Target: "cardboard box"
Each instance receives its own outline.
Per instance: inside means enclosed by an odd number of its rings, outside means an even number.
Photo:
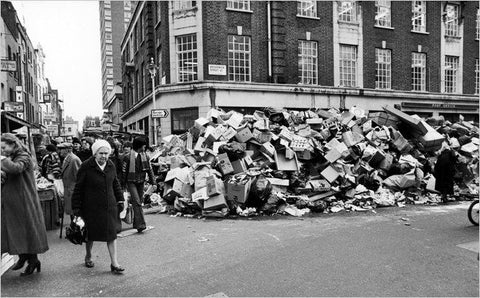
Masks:
[[[347,147],[351,147],[364,140],[365,139],[364,136],[355,132],[349,131],[342,133],[342,135],[343,141]]]
[[[206,178],[206,180],[207,196],[212,196],[220,194],[224,194],[225,192],[224,184],[222,180],[213,175],[212,175]]]
[[[231,127],[229,127],[221,137],[220,140],[224,141],[228,141],[235,137],[237,133],[237,131]]]
[[[253,134],[254,138],[260,143],[262,144],[263,143],[270,142],[272,139],[272,133],[268,131],[261,131],[257,129],[254,129]]]
[[[354,114],[348,111],[341,113],[341,119],[342,117],[341,124],[343,125],[347,125],[355,116]]]
[[[204,210],[220,209],[224,208],[228,208],[228,207],[227,203],[223,194],[218,194],[218,195],[210,197],[206,200],[204,202]]]
[[[399,110],[389,106],[382,107],[386,112],[399,118],[400,120],[401,121],[405,123],[415,130],[422,134],[426,134],[429,130],[424,126],[422,122],[417,119],[412,118],[411,116]]]
[[[378,167],[381,162],[385,159],[385,155],[382,151],[378,150],[377,150],[374,155],[370,158],[368,162],[370,166],[374,167],[374,168]]]
[[[204,187],[193,193],[192,194],[192,201],[196,203],[199,207],[203,209],[204,205],[204,201],[208,199],[209,197],[207,194],[207,189],[208,188]]]
[[[267,180],[271,183],[272,187],[273,190],[279,192],[286,192],[288,187],[290,184],[290,180],[286,179],[271,178],[267,178]]]
[[[225,175],[233,173],[234,171],[233,167],[226,153],[222,153],[217,156],[218,163],[220,167],[220,169],[223,175]]]
[[[236,174],[244,172],[248,169],[246,164],[244,160],[245,159],[238,159],[240,160],[232,161],[231,163],[234,170],[233,173]],[[252,159],[249,156],[250,160]]]
[[[311,118],[313,119],[308,119],[307,118],[306,123],[313,126],[317,125],[321,125],[323,123],[323,119],[321,118]]]
[[[478,152],[479,148],[479,146],[474,144],[473,141],[462,146],[460,150],[464,153],[470,156],[471,156]]]
[[[253,166],[254,163],[250,155],[247,154],[244,158],[243,158],[247,167]]]
[[[187,167],[183,168],[175,168],[168,171],[166,177],[164,181],[165,182],[171,181],[175,179],[178,179],[183,182],[186,183],[189,181],[188,178],[189,172],[190,174],[190,169]]]
[[[312,157],[312,152],[309,150],[305,150],[303,151],[297,151],[297,158],[301,160],[311,160],[313,156]],[[286,151],[288,152],[292,151],[290,150]],[[289,156],[285,156],[288,158],[289,158]],[[293,156],[292,157],[293,159]]]
[[[228,144],[228,142],[224,141],[217,141],[219,142],[215,142],[213,143],[213,147],[212,149],[215,154],[218,154],[219,152],[219,148],[220,146]]]
[[[342,153],[337,150],[336,148],[332,148],[332,149],[328,151],[328,153],[324,156],[326,160],[330,162],[330,163],[334,163],[334,162],[342,157]]]
[[[245,127],[238,130],[236,135],[235,138],[236,138],[238,142],[243,143],[253,138],[253,135],[250,129],[251,128]]]
[[[195,121],[194,126],[200,130],[201,132],[206,129],[205,125],[209,124],[209,120],[203,117],[201,117],[196,120]]]
[[[183,182],[178,179],[175,179],[173,184],[172,191],[176,193],[179,197],[188,198],[190,198],[193,192],[192,186],[189,184]]]
[[[329,166],[326,168],[320,173],[322,177],[324,177],[329,183],[333,183],[340,175],[332,166]]]
[[[330,184],[327,180],[323,179],[318,179],[320,180],[310,180],[308,183],[313,190],[313,191],[317,191],[321,192],[328,191],[331,189],[331,185]]]
[[[235,112],[231,115],[231,117],[226,121],[226,125],[227,124],[232,127],[232,128],[236,130],[240,125],[243,120],[244,117],[243,114],[242,114]]]
[[[204,167],[200,169],[199,169],[194,172],[194,177],[195,183],[194,181],[195,191],[197,191],[207,186],[207,176],[208,178],[211,174],[211,170],[208,168]]]
[[[275,148],[270,142],[265,142],[267,143],[263,143],[259,150],[265,153],[271,157],[273,157],[275,152]]]
[[[248,178],[239,182],[228,182],[227,185],[226,194],[229,200],[234,200],[239,203],[245,203],[248,197],[250,191],[251,185],[251,179]]]
[[[391,167],[393,163],[394,158],[390,153],[386,153],[385,156],[385,157],[380,163],[378,167],[383,170],[388,171]]]
[[[294,158],[290,159],[287,159],[284,153],[279,153],[276,151],[274,155],[274,159],[277,166],[277,170],[282,171],[298,171],[299,169],[299,163],[297,159],[295,152],[294,154]]]
[[[289,142],[291,142],[292,141],[294,136],[293,134],[288,128],[284,127],[283,127],[279,135],[279,137]]]

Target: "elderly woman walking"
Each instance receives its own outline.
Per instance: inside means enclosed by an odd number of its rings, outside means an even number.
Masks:
[[[107,245],[111,261],[111,271],[117,274],[121,273],[125,270],[119,264],[117,258],[117,246],[116,242],[117,234],[116,228],[119,214],[118,212],[119,204],[123,202],[123,194],[118,180],[116,176],[116,169],[114,164],[108,159],[111,152],[110,144],[104,140],[97,140],[92,146],[92,150],[93,156],[84,162],[81,166],[77,174],[77,180],[72,198],[73,215],[79,216],[84,219],[86,225],[87,235],[85,266],[89,268],[94,267],[91,253],[94,241],[107,242]]]
[[[21,276],[31,275],[35,270],[41,272],[41,263],[38,259],[37,255],[45,252],[49,249],[47,241],[46,228],[34,177],[34,165],[32,157],[24,144],[16,137],[8,132],[1,135],[1,147],[2,151],[1,170],[5,175],[5,184],[2,183],[1,196],[1,252],[13,255],[19,255],[19,261],[13,266],[12,270],[20,270],[28,260],[28,264]]]

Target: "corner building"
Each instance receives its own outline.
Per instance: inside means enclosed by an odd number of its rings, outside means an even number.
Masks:
[[[157,130],[160,136],[185,132],[198,117],[206,115],[210,108],[216,107],[248,113],[265,106],[301,109],[334,107],[345,110],[355,105],[371,111],[380,111],[384,105],[395,105],[405,111],[414,112],[422,116],[443,115],[448,119],[456,119],[460,113],[468,120],[478,120],[479,66],[478,42],[480,33],[478,2],[411,1],[158,1],[139,1],[132,5],[132,18],[121,44],[124,111],[121,117],[126,131],[142,132],[153,138],[153,123],[150,112],[153,107],[151,78],[147,67],[153,57],[157,68],[155,79],[156,107],[168,110],[168,116],[161,119]]]

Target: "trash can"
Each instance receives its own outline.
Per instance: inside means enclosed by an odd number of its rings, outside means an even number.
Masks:
[[[58,210],[55,189],[46,189],[44,190],[38,190],[38,194],[40,199],[41,206],[43,211],[44,219],[46,227],[46,230],[53,230],[56,224],[58,215]]]

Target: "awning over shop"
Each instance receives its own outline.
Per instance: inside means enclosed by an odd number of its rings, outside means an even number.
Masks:
[[[1,113],[1,131],[2,133],[6,132],[10,132],[13,130],[15,130],[25,126],[29,128],[32,127],[30,123],[20,118],[19,118],[12,114],[8,112],[2,110]]]

